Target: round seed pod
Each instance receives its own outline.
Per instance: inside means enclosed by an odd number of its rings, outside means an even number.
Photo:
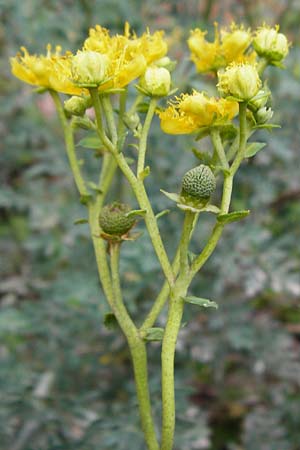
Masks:
[[[183,176],[182,183],[182,189],[181,193],[184,197],[186,195],[198,200],[208,199],[216,187],[216,180],[214,174],[208,166],[202,164],[190,170]]]
[[[110,235],[121,236],[127,233],[134,225],[136,221],[134,217],[127,217],[126,214],[132,210],[129,205],[117,202],[114,202],[111,204],[104,206],[99,216],[99,224],[102,230],[106,233]]]

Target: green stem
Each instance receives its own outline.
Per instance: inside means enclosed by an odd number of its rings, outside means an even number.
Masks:
[[[185,275],[188,270],[188,248],[190,240],[191,232],[192,231],[195,217],[195,213],[191,211],[186,211],[184,221],[183,228],[180,245],[179,244],[180,252],[180,273]]]
[[[123,154],[118,152],[117,149],[105,134],[102,127],[101,106],[99,96],[97,90],[93,88],[90,91],[94,106],[96,118],[98,134],[103,143],[113,155],[119,167],[129,182],[132,188],[141,209],[145,209],[147,212],[145,216],[145,222],[154,248],[165,275],[170,285],[174,284],[174,278],[172,268],[162,241],[155,216],[151,204],[149,200],[142,180],[137,179],[128,164]],[[105,110],[106,114],[110,114],[109,110]]]
[[[175,401],[174,378],[174,362],[176,343],[183,313],[184,303],[182,299],[186,294],[188,287],[196,273],[199,271],[214,251],[222,234],[224,224],[217,222],[213,229],[208,241],[201,253],[193,262],[189,270],[186,255],[188,247],[188,231],[183,231],[181,242],[181,254],[180,259],[183,269],[172,290],[171,289],[168,317],[162,347],[162,400],[163,404],[162,409],[163,413],[161,450],[172,450],[174,437],[175,425]],[[226,214],[229,210],[232,192],[233,182],[233,178],[238,168],[244,157],[247,139],[246,122],[246,115],[247,103],[240,103],[240,123],[239,148],[234,161],[229,171],[224,177],[223,192],[220,211],[221,214]],[[184,224],[188,229],[190,221]],[[216,151],[219,144],[217,141]]]
[[[240,165],[245,156],[246,145],[247,139],[247,122],[246,117],[247,107],[247,103],[245,102],[240,102],[239,105],[239,120],[240,124],[239,139],[239,148],[235,158],[230,168],[230,173],[233,177],[234,176]]]
[[[141,333],[143,333],[149,328],[153,326],[156,320],[164,306],[169,296],[170,292],[170,288],[169,283],[165,281],[162,288],[157,297],[152,307],[142,325],[140,328]],[[172,265],[172,269],[175,277],[177,277],[179,270],[181,266],[180,259],[181,248],[179,243]],[[196,214],[194,219],[190,237],[191,238],[193,232],[198,218],[198,214]]]
[[[85,196],[89,194],[83,178],[77,158],[75,150],[73,131],[67,120],[60,98],[58,93],[54,91],[50,90],[51,96],[55,104],[60,121],[63,129],[66,148],[68,158],[71,169],[74,177],[75,183],[80,194],[80,195]]]
[[[147,140],[152,120],[155,110],[157,103],[157,99],[153,97],[152,96],[149,106],[145,120],[142,130],[139,146],[138,160],[137,169],[137,177],[139,177],[139,174],[144,170],[145,158],[147,146]]]
[[[170,286],[167,280],[166,280],[163,285],[151,308],[140,329],[141,334],[145,333],[146,330],[154,325],[156,320],[163,308],[169,296],[170,292]],[[180,248],[178,247],[172,266],[172,271],[173,269],[174,276],[177,276],[180,268]]]
[[[116,145],[118,141],[118,135],[116,126],[114,118],[113,110],[111,102],[110,97],[109,95],[103,95],[101,98],[102,104],[110,135],[111,140],[113,145],[116,146]]]
[[[171,289],[168,316],[163,339],[161,359],[162,363],[162,437],[161,450],[171,450],[173,445],[175,426],[175,397],[174,374],[174,361],[177,338],[180,328],[184,307],[184,302],[182,298],[185,296],[188,288],[188,273],[189,269],[188,258],[188,248],[192,231],[198,215],[190,211],[186,211],[181,238],[179,246],[180,256],[180,274],[173,288]]]
[[[261,58],[258,64],[257,70],[259,75],[262,76],[269,63],[268,59],[267,59],[263,57],[264,58]]]
[[[174,374],[174,361],[177,338],[180,328],[184,306],[184,302],[182,298],[186,295],[187,287],[187,283],[183,281],[179,277],[172,291],[171,289],[168,316],[162,346],[161,360],[162,368],[162,433],[161,450],[172,450],[173,446],[175,426],[175,397]]]
[[[150,398],[148,383],[147,357],[145,344],[141,339],[135,326],[131,319],[123,302],[119,276],[119,264],[120,244],[111,243],[110,247],[111,263],[111,271],[113,291],[113,298],[112,307],[118,321],[123,332],[126,337],[130,350],[132,358],[138,399],[143,432],[144,432],[145,440],[149,450],[159,450],[159,446],[157,441],[151,409]]]
[[[124,120],[123,119],[126,109],[127,96],[128,92],[126,88],[120,95],[119,102],[119,108],[118,125],[117,129],[118,139],[118,149],[120,152],[123,145],[126,137]]]
[[[218,156],[220,162],[223,169],[227,169],[230,167],[229,166],[221,139],[219,130],[212,128],[210,135],[212,140],[213,146]]]

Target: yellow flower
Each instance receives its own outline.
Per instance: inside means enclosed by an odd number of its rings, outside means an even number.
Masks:
[[[156,60],[162,58],[167,52],[167,45],[163,37],[163,32],[158,31],[151,35],[148,31],[139,37],[130,32],[130,27],[127,22],[125,25],[124,35],[118,35],[110,36],[109,31],[99,25],[89,30],[89,36],[84,43],[83,50],[88,51],[95,51],[107,56],[110,62],[107,75],[112,80],[108,83],[100,86],[99,90],[104,90],[110,88],[121,88],[127,85],[132,81],[142,75],[145,71],[147,66]]]
[[[19,53],[16,57],[10,59],[12,72],[16,77],[29,84],[55,90],[61,92],[72,95],[79,95],[82,93],[82,89],[74,85],[71,81],[71,61],[72,55],[69,51],[64,55],[60,55],[61,47],[57,46],[55,52],[52,53],[50,44],[47,45],[47,55],[30,55],[25,47],[21,47],[23,54]]]
[[[226,61],[227,65],[238,58],[244,56],[244,52],[248,49],[252,41],[252,36],[250,30],[245,30],[242,25],[239,29],[234,22],[231,25],[231,31],[221,30],[221,38],[222,42],[221,49]]]
[[[289,44],[287,39],[285,35],[279,32],[279,26],[277,25],[273,28],[265,26],[259,28],[256,32],[255,39],[254,37],[253,45],[258,55],[267,58],[271,62],[276,62],[280,61],[286,57],[289,51]]]
[[[208,97],[205,93],[195,91],[191,94],[183,94],[178,98],[176,102],[171,103],[167,109],[159,113],[159,116],[161,120],[161,127],[164,132],[171,134],[183,134],[192,133],[202,127],[214,125],[221,125],[232,119],[237,114],[238,110],[237,102],[220,98]]]
[[[219,82],[217,86],[220,93],[224,97],[228,96],[232,96],[241,101],[247,101],[254,97],[258,93],[262,83],[259,77],[259,75],[255,66],[250,64],[238,64],[234,63],[226,68],[225,72],[218,72],[218,76]]]
[[[215,35],[214,42],[208,42],[205,37],[207,33],[197,29],[191,31],[191,35],[188,40],[188,44],[191,51],[191,58],[195,64],[199,73],[212,72],[216,73],[220,68],[224,68],[233,61],[237,61],[242,62],[247,56],[245,53],[252,41],[252,35],[250,31],[242,26],[238,27],[233,23],[231,24],[230,31],[223,29],[219,32],[218,25],[215,22]]]

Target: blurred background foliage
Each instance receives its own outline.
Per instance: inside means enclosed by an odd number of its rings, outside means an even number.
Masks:
[[[300,450],[300,336],[299,225],[300,209],[299,152],[300,73],[299,44],[300,4],[298,0],[198,0],[182,1],[52,0],[0,0],[1,97],[0,152],[1,177],[0,216],[1,285],[0,290],[0,450],[140,450],[144,449],[139,423],[128,351],[120,331],[105,328],[103,320],[108,310],[98,282],[93,252],[86,225],[74,226],[74,220],[85,215],[84,207],[79,204],[64,152],[62,134],[51,102],[47,96],[39,96],[10,75],[8,60],[23,44],[33,52],[43,52],[46,43],[60,44],[66,49],[77,50],[90,27],[98,23],[120,32],[126,19],[139,34],[147,27],[166,30],[170,46],[170,55],[179,61],[173,77],[179,92],[197,88],[213,92],[214,80],[198,76],[189,58],[186,42],[189,28],[206,27],[211,31],[216,20],[224,26],[233,20],[253,26],[278,23],[293,43],[285,72],[272,67],[266,71],[272,91],[275,121],[283,126],[270,134],[264,130],[257,140],[267,140],[267,148],[243,165],[235,183],[233,209],[251,208],[252,215],[244,221],[228,226],[217,250],[193,284],[191,292],[217,301],[220,309],[202,312],[192,306],[186,308],[185,323],[180,335],[176,365],[178,416],[176,450]],[[196,163],[191,137],[162,135],[156,118],[152,132],[149,158],[153,167],[148,187],[155,210],[171,207],[169,201],[159,193],[159,188],[177,191],[182,174]],[[145,314],[158,288],[159,268],[148,239],[146,234],[136,242],[123,245],[122,271],[125,294],[131,312],[136,318]],[[150,344],[150,376],[155,413],[159,425],[160,392],[159,344]],[[172,213],[161,219],[161,228],[170,255],[174,251],[173,244],[179,233],[182,214],[173,208]],[[198,249],[212,223],[205,217],[195,234],[193,245]],[[112,198],[131,197],[120,178],[113,188]],[[90,156],[85,164],[92,174],[97,161]],[[88,153],[79,148],[83,158]],[[205,140],[197,148],[205,148]]]

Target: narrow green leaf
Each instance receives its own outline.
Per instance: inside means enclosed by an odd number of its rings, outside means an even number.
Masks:
[[[180,195],[176,193],[170,193],[161,189],[159,190],[167,197],[171,200],[177,203],[180,201]]]
[[[124,215],[127,217],[142,216],[144,217],[146,215],[147,211],[148,210],[142,209],[138,209],[140,210],[132,210]]]
[[[164,333],[164,329],[159,327],[155,327],[151,328],[148,328],[144,337],[142,338],[146,341],[161,341],[163,338]]]
[[[210,307],[218,308],[218,307],[217,303],[208,299],[196,297],[194,296],[189,296],[185,297],[182,297],[182,298],[186,303],[195,304],[195,305],[207,308]]]
[[[77,219],[74,221],[74,225],[76,225],[88,223],[88,220],[84,218],[79,218],[81,219]]]
[[[169,209],[166,209],[162,211],[155,215],[155,218],[158,219],[167,214],[171,212],[170,211]]]
[[[262,149],[266,146],[266,143],[260,142],[252,142],[251,144],[250,142],[246,149],[245,154],[245,158],[248,158],[253,156]]]
[[[266,129],[270,131],[274,128],[281,128],[281,126],[277,124],[265,123],[267,124],[262,124],[254,126],[253,129]]]
[[[227,214],[219,214],[217,217],[218,222],[225,224],[228,223],[240,220],[248,216],[250,212],[250,210],[243,210],[239,211],[235,211]]]
[[[80,146],[86,148],[94,149],[98,149],[102,147],[102,143],[99,137],[96,133],[91,133],[89,134],[78,142],[76,146]]]

